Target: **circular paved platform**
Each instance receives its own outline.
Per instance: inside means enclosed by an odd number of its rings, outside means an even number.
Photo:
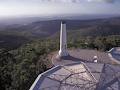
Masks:
[[[59,53],[55,52],[57,53],[53,54],[52,58],[52,62],[55,66],[58,65],[66,65],[76,63],[78,63],[82,61],[83,62],[94,62],[93,57],[96,56],[98,57],[97,61],[98,59],[98,63],[106,63],[115,64],[115,62],[107,55],[109,54],[105,52],[101,52],[96,50],[80,49],[75,49],[77,50],[68,50],[69,54],[69,56],[61,58],[58,58],[57,55]]]

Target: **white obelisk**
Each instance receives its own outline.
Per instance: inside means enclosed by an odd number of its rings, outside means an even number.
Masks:
[[[59,57],[62,57],[70,55],[69,54],[67,50],[67,41],[66,28],[66,23],[67,22],[63,21],[62,20],[61,25],[60,38],[60,44]]]

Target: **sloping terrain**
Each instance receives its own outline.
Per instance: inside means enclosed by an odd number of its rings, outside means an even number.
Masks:
[[[87,20],[65,20],[67,23],[67,28],[68,32],[70,30],[74,30],[76,33],[76,30],[79,31],[80,35],[97,35],[95,36],[102,35],[119,35],[120,33],[120,18],[110,18],[108,19],[103,19]],[[49,20],[47,21],[42,21],[34,22],[29,24],[19,25],[15,24],[17,25],[11,25],[4,27],[0,28],[0,33],[12,34],[12,35],[16,34],[15,35],[34,37],[46,37],[52,35],[57,32],[59,32],[60,26],[60,24],[61,20]]]
[[[0,37],[1,35],[0,41],[0,45],[1,47],[5,45],[6,47],[6,45],[12,46],[13,44],[11,45],[11,41],[18,46],[21,45],[27,41],[35,39],[44,39],[44,38],[52,36],[53,37],[59,36],[60,26],[61,20],[48,20],[43,21],[40,21],[34,22],[27,24],[22,24],[4,25],[0,25]],[[65,20],[67,23],[67,31],[69,32],[69,36],[73,38],[79,37],[93,36],[103,36],[116,35],[120,35],[120,18],[118,17],[114,18],[101,19],[87,20]],[[18,42],[16,41],[19,41],[19,45],[17,44]],[[5,42],[7,43],[4,43]]]

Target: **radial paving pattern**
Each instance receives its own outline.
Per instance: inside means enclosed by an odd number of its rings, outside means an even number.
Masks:
[[[76,64],[63,66],[57,66],[53,68],[42,74],[40,74],[32,86],[30,90],[120,90],[120,66],[118,65],[114,66],[114,65],[105,64],[89,63],[80,63]],[[96,67],[93,66],[95,65]]]

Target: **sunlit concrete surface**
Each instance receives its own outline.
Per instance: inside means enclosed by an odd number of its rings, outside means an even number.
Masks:
[[[94,62],[94,56],[97,56],[97,59],[98,63],[106,63],[113,64],[114,62],[109,56],[107,52],[101,52],[96,50],[82,49],[74,49],[72,50],[68,50],[69,54],[69,56],[61,58],[57,58],[56,55],[57,57],[57,53],[54,53],[51,59],[52,59],[52,63],[56,66],[57,65],[66,65],[74,63],[77,63],[82,61],[83,62]]]
[[[82,63],[73,64],[64,66],[56,66],[53,68],[39,75],[30,89],[31,90],[120,90],[120,65],[101,64],[95,63],[84,63],[80,62]]]

